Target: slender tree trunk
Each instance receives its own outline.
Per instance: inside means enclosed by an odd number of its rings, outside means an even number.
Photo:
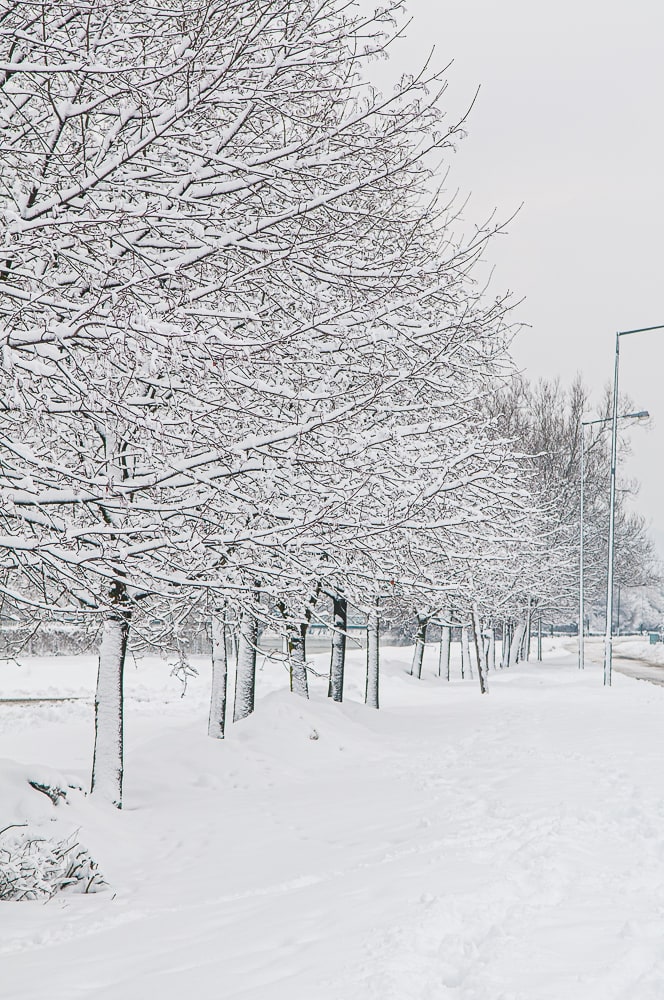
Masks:
[[[528,662],[530,658],[531,644],[532,620],[532,600],[529,596],[527,608],[526,631],[524,650],[524,659]]]
[[[343,695],[346,643],[347,613],[347,599],[336,594],[333,598],[333,625],[330,672],[328,696],[337,702],[343,702]]]
[[[226,714],[228,665],[226,635],[226,622],[214,616],[211,624],[212,652],[212,678],[208,727],[208,735],[213,738],[223,739],[225,734],[225,720]]]
[[[477,608],[473,606],[472,617],[474,642],[478,669],[478,674],[481,693],[488,693],[488,679],[485,660],[479,615]]]
[[[306,663],[306,641],[307,623],[302,623],[289,629],[287,636],[287,646],[289,661],[290,685],[291,691],[307,699],[309,698]]]
[[[482,648],[485,667],[488,674],[491,659],[490,652],[493,636],[493,630],[486,625],[486,623],[481,626],[480,635],[482,642],[481,648]]]
[[[378,608],[377,606],[367,615],[367,665],[365,703],[374,709],[379,709],[379,621]]]
[[[523,630],[519,656],[519,662],[527,660],[529,635],[528,624],[528,618],[526,618],[523,623]]]
[[[240,620],[237,657],[234,710],[233,721],[236,722],[248,716],[254,711],[255,697],[255,680],[258,634],[258,621],[254,611],[250,608],[243,610]]]
[[[112,606],[104,621],[100,648],[97,684],[95,698],[95,738],[90,793],[122,809],[124,766],[124,671],[131,619],[126,585],[120,573],[120,578],[114,579],[110,586],[108,595]],[[106,473],[110,490],[127,475],[120,458],[122,450],[114,430],[95,420],[95,425],[103,443]],[[102,507],[102,514],[108,526],[116,526],[114,514]]]
[[[464,677],[466,672],[471,680],[473,678],[472,665],[470,654],[470,644],[469,637],[470,629],[468,625],[463,625],[461,629],[461,648],[462,670],[462,678]]]
[[[110,614],[104,622],[95,699],[95,735],[91,787],[90,793],[122,809],[124,747],[123,742],[123,689],[124,671],[130,624],[130,612],[119,610]],[[125,589],[123,584],[114,585],[114,598],[119,605],[125,602]]]
[[[504,620],[502,630],[502,637],[501,660],[500,662],[501,670],[509,666],[509,661],[511,645],[511,624],[508,620]]]
[[[541,615],[538,619],[537,647],[537,657],[538,661],[542,662],[542,620]]]
[[[496,660],[495,637],[495,629],[492,625],[489,630],[488,643],[488,652],[487,650],[489,668],[494,671],[496,670]]]
[[[411,670],[411,674],[418,678],[421,678],[424,650],[425,648],[428,619],[417,614],[417,625],[416,638],[412,664]]]
[[[482,658],[482,641],[480,631],[480,626],[475,607],[471,609],[471,616],[470,633],[473,648],[480,681],[481,686]]]
[[[439,677],[444,677],[449,683],[450,679],[450,657],[451,635],[451,629],[449,625],[442,625],[441,632],[439,653],[438,672]]]

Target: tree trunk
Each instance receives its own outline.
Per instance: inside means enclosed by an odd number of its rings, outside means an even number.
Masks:
[[[411,674],[418,678],[421,678],[424,651],[425,647],[428,619],[419,615],[417,617],[417,628],[415,645],[411,670]]]
[[[519,662],[527,660],[529,636],[528,619],[527,617],[523,623],[523,631],[519,655]]]
[[[99,658],[99,665],[95,701],[95,735],[91,787],[91,793],[112,804],[118,808],[122,808],[123,776],[123,687],[124,669],[130,624],[130,611],[111,613],[104,623]],[[124,599],[124,587],[116,587],[118,604]]]
[[[463,625],[461,628],[461,649],[462,671],[462,678],[465,677],[466,671],[471,679],[473,678],[471,657],[470,656],[470,651],[469,634],[470,630],[468,625]]]
[[[478,669],[478,674],[481,693],[488,693],[488,679],[485,662],[479,614],[475,606],[472,612],[472,619],[474,643]]]
[[[538,619],[537,647],[537,657],[538,661],[542,662],[542,620],[541,615]]]
[[[333,598],[333,624],[330,675],[328,694],[335,702],[343,702],[343,692],[346,645],[347,611],[347,599],[336,594]]]
[[[513,666],[522,659],[522,648],[526,632],[526,622],[522,619],[515,628],[510,646],[508,666]]]
[[[449,625],[443,625],[441,628],[441,633],[439,653],[438,673],[439,677],[444,677],[449,683],[450,679],[450,657],[451,635],[451,629]]]
[[[495,628],[491,627],[489,630],[488,643],[488,660],[489,668],[494,671],[496,670],[496,661],[495,638]]]
[[[208,730],[208,735],[213,738],[223,739],[225,734],[225,721],[226,713],[228,665],[226,641],[226,622],[214,616],[211,623],[212,652],[212,676]]]
[[[367,618],[367,668],[365,698],[365,703],[374,709],[379,709],[379,619],[377,607],[369,612]]]
[[[303,623],[290,629],[287,634],[287,648],[289,660],[290,690],[308,699],[308,688],[306,664],[306,641],[307,623]]]
[[[501,656],[500,665],[501,669],[507,667],[509,662],[510,638],[510,628],[508,620],[503,620],[502,629]]]
[[[531,642],[532,620],[532,599],[528,598],[526,628],[526,634],[524,644],[524,659],[528,662],[530,658]]]
[[[255,695],[255,679],[258,633],[258,620],[251,609],[245,609],[242,613],[240,621],[237,657],[234,711],[233,721],[236,722],[248,716],[254,711]]]

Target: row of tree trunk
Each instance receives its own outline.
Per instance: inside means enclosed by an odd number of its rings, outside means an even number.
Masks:
[[[482,626],[477,607],[473,607],[470,623],[452,625],[448,623],[440,625],[441,630],[438,663],[438,675],[450,681],[450,657],[453,626],[460,629],[461,660],[461,677],[473,679],[473,660],[471,656],[471,637],[474,648],[475,660],[481,692],[488,693],[488,671],[496,669],[496,647],[495,628]],[[529,605],[527,613],[518,621],[506,620],[502,627],[502,651],[500,667],[504,669],[530,657],[532,618]],[[415,644],[411,674],[421,679],[424,652],[428,627],[433,618],[417,614]],[[538,660],[542,659],[541,624],[539,619],[537,650]]]
[[[130,629],[130,612],[124,607],[122,587],[119,585],[115,613],[108,617],[103,630],[95,704],[95,743],[91,791],[121,809],[123,776],[123,676]],[[244,719],[254,711],[259,626],[258,609],[248,606],[240,616],[235,647],[235,682],[233,722]],[[227,719],[230,630],[224,614],[220,612],[212,619],[212,675],[208,733],[211,738],[224,739]],[[471,639],[481,692],[487,694],[489,671],[496,668],[495,629],[482,627],[478,611],[474,607],[470,623],[461,625],[461,676],[474,678]],[[343,701],[348,609],[347,599],[341,595],[334,595],[328,696],[337,702]],[[285,643],[291,691],[308,698],[306,643],[308,624],[307,620],[287,623]],[[379,709],[379,614],[377,604],[367,613],[367,647],[365,704]],[[521,619],[503,623],[501,667],[506,668],[530,656],[530,614]],[[424,652],[430,618],[418,614],[412,675],[421,678]],[[442,624],[437,674],[449,681],[452,625]],[[541,659],[541,638],[537,652]]]
[[[124,608],[121,587],[118,591],[117,612],[109,616],[103,627],[95,701],[95,742],[92,771],[91,792],[120,809],[122,804],[124,742],[123,737],[123,682],[130,627],[130,612]],[[244,719],[254,711],[259,625],[257,609],[248,607],[240,617],[234,651],[235,681],[233,722]],[[224,739],[228,710],[229,646],[233,646],[233,635],[221,610],[211,621],[212,657],[212,675],[208,724],[208,736],[218,739]],[[328,694],[336,702],[343,702],[348,604],[343,595],[333,597],[333,624]],[[308,621],[287,624],[285,643],[291,691],[308,699],[306,644]],[[365,702],[371,707],[379,709],[379,616],[377,606],[367,615],[367,660]]]

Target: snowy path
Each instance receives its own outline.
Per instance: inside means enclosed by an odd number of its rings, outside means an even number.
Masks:
[[[419,684],[403,673],[404,650],[388,652],[381,713],[370,712],[357,702],[361,679],[360,654],[351,673],[350,699],[341,709],[318,696],[309,706],[281,691],[265,694],[253,719],[235,727],[225,746],[204,737],[205,678],[180,702],[163,681],[137,683],[128,708],[127,808],[121,815],[83,802],[72,805],[113,886],[112,893],[56,899],[47,905],[5,904],[0,910],[0,996],[9,1000],[134,1000],[213,996],[231,1000],[658,1000],[664,995],[664,791],[662,722],[664,690],[617,676],[612,691],[604,690],[596,666],[579,675],[572,656],[493,675],[490,695],[482,699],[472,682],[443,685],[429,671]],[[90,738],[89,704],[0,707],[0,756],[46,761],[84,777]]]

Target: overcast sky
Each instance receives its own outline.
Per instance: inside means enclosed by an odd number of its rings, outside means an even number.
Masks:
[[[664,59],[662,53],[664,6],[661,1],[561,0],[547,9],[529,0],[410,0],[411,27],[394,52],[392,65],[414,72],[435,44],[434,62],[442,66],[453,60],[447,74],[448,90],[444,103],[452,119],[462,113],[479,85],[481,91],[468,123],[469,134],[453,159],[450,186],[471,195],[465,218],[480,222],[495,208],[505,219],[523,203],[520,213],[490,253],[495,264],[494,291],[510,289],[525,300],[517,316],[530,326],[514,342],[515,360],[529,377],[558,375],[568,383],[578,370],[597,395],[612,377],[616,330],[664,324],[664,278],[661,247],[664,231]],[[650,410],[653,429],[632,431],[633,458],[619,470],[639,477],[642,491],[633,504],[650,519],[660,553],[664,557],[664,331],[623,338],[621,344],[621,386],[639,409]]]

